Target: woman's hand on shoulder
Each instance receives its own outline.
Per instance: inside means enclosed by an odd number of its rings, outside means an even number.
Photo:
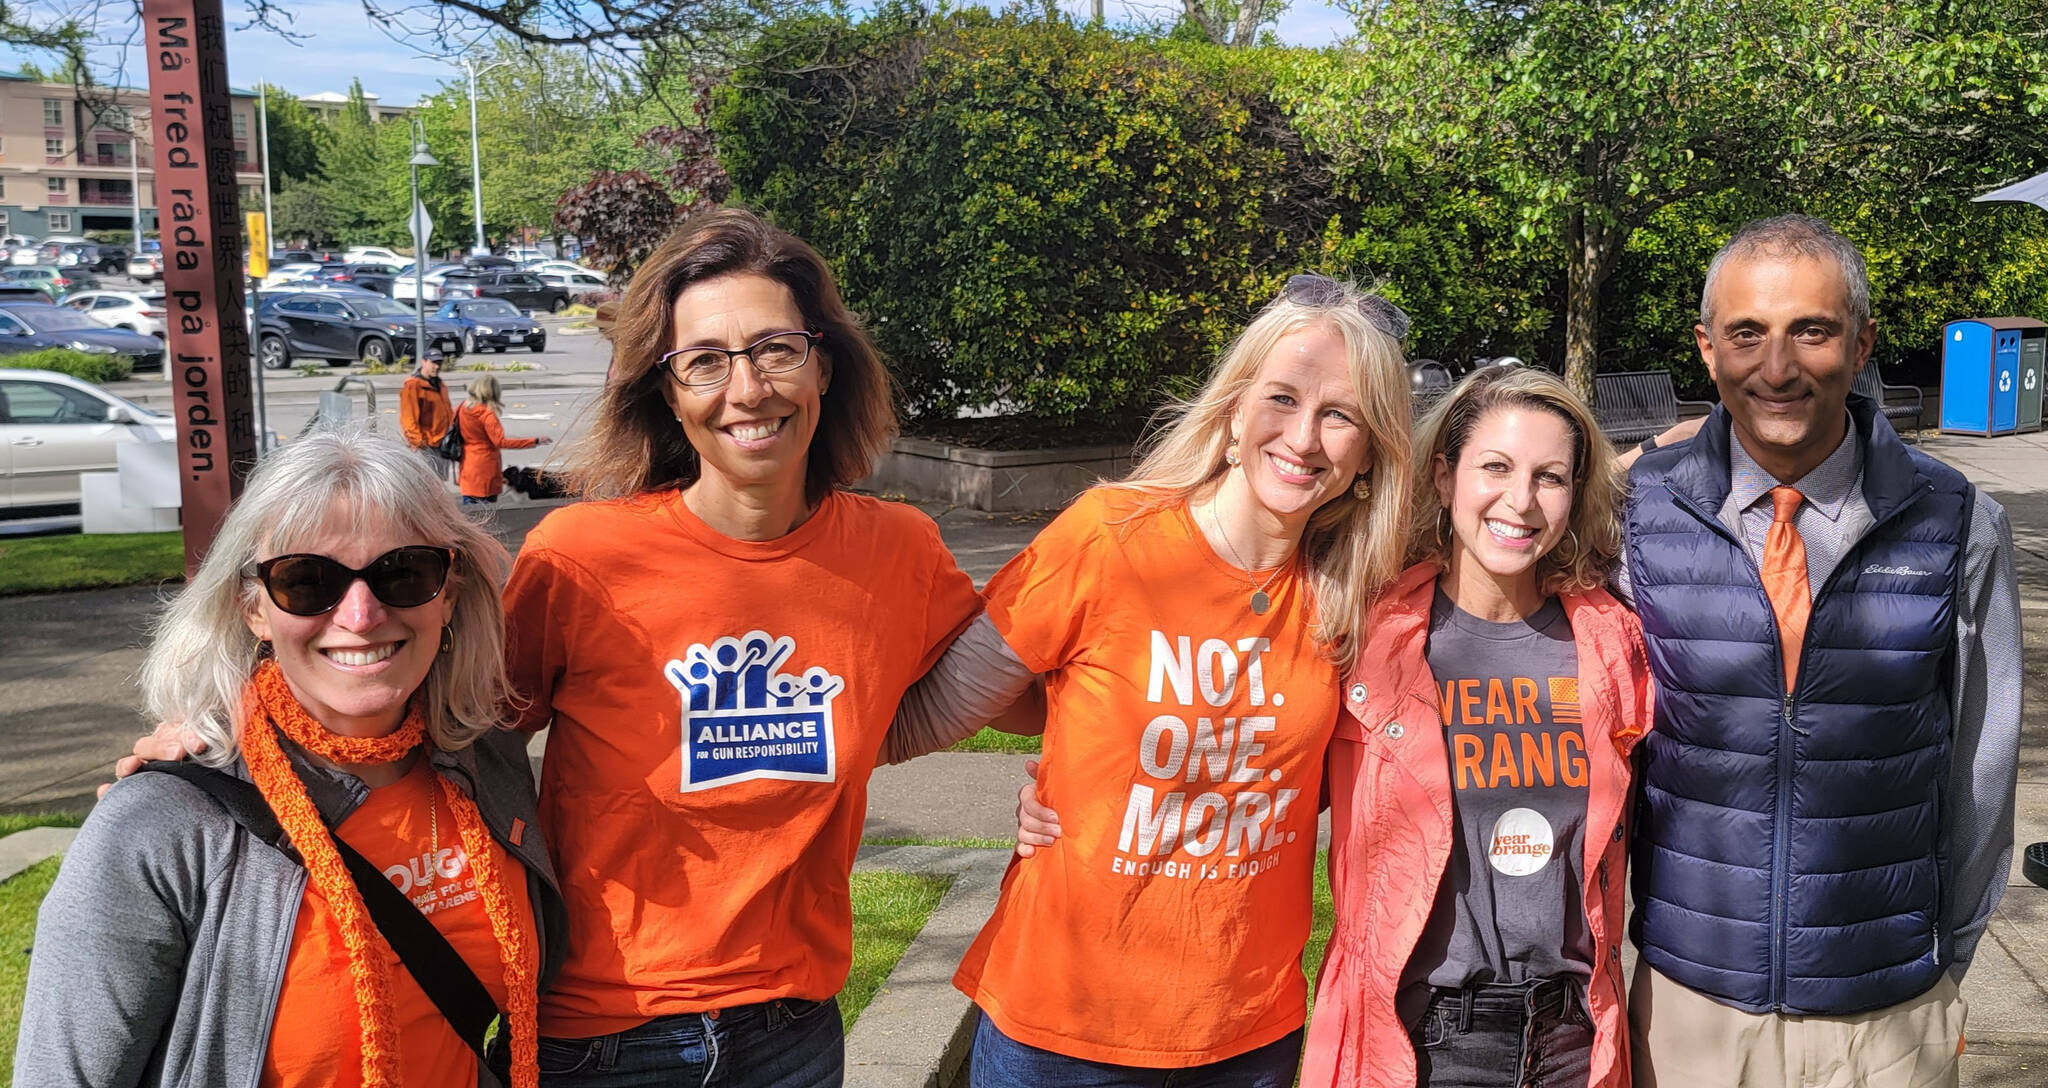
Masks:
[[[1057,812],[1041,803],[1038,797],[1036,780],[1041,760],[1033,758],[1025,761],[1025,772],[1032,780],[1020,788],[1017,815],[1018,824],[1016,853],[1021,857],[1033,857],[1041,847],[1051,847],[1061,835]]]
[[[156,760],[179,761],[206,750],[204,739],[184,729],[181,723],[158,723],[153,732],[138,737],[133,746],[132,753],[117,760],[114,769],[116,779],[125,778],[139,771],[145,763]],[[113,783],[106,783],[98,787],[98,795],[103,798]]]

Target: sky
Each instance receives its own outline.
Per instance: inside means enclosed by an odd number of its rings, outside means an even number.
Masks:
[[[303,39],[293,42],[261,29],[235,29],[246,17],[241,0],[223,0],[229,23],[229,74],[232,85],[245,88],[264,81],[304,96],[323,91],[346,92],[352,78],[360,78],[366,91],[386,104],[408,105],[460,75],[459,65],[426,56],[406,43],[404,33],[379,27],[366,14],[360,0],[295,0],[283,5],[294,13],[293,31]],[[1315,46],[1332,43],[1351,29],[1348,15],[1321,0],[1295,0],[1278,24],[1279,37],[1290,44]],[[95,72],[103,81],[140,85],[145,79],[140,51],[131,41],[133,26],[110,22],[102,27],[92,56]],[[1159,18],[1180,10],[1174,0],[1105,0],[1107,18],[1113,23]],[[13,70],[27,59],[49,68],[50,59],[0,48],[0,70]],[[1061,0],[1063,8],[1086,12],[1087,0]],[[115,3],[104,8],[111,16],[134,8]]]

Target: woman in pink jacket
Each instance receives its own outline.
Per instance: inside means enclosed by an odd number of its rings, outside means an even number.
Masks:
[[[1408,571],[1369,608],[1366,648],[1343,680],[1345,705],[1327,760],[1333,841],[1328,862],[1337,922],[1319,980],[1300,1082],[1305,1088],[1430,1085],[1604,1088],[1629,1084],[1620,952],[1630,749],[1651,721],[1651,680],[1637,620],[1600,586],[1619,546],[1614,455],[1584,403],[1548,372],[1518,368],[1483,370],[1464,382],[1418,426],[1416,509]]]

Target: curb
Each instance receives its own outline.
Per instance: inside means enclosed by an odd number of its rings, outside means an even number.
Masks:
[[[900,846],[861,848],[855,868],[954,876],[950,888],[849,1033],[846,1044],[847,1088],[950,1088],[966,1063],[976,1023],[976,1007],[952,985],[952,975],[976,935],[994,910],[1010,854],[1002,849],[954,847]]]
[[[0,881],[4,881],[46,859],[63,854],[78,834],[78,828],[62,827],[40,827],[22,830],[0,839]]]

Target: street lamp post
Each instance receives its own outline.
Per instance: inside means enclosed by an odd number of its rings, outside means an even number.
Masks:
[[[408,161],[411,169],[412,221],[415,255],[415,314],[416,320],[414,361],[416,366],[424,357],[425,326],[423,280],[427,257],[426,249],[431,227],[419,197],[419,169],[423,166],[437,166],[441,164],[428,150],[421,121],[415,117],[413,124],[415,140],[413,153]]]
[[[472,253],[480,256],[488,252],[484,233],[481,189],[480,150],[477,111],[477,77],[509,62],[497,61],[479,68],[467,57],[457,58],[467,74],[472,152],[472,179],[475,238]]]

